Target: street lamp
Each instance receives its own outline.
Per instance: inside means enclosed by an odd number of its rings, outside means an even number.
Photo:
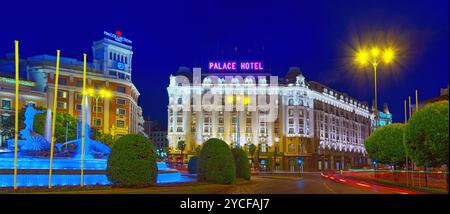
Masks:
[[[382,50],[375,46],[370,49],[362,49],[357,51],[355,57],[355,62],[360,65],[363,66],[369,64],[371,64],[373,68],[374,72],[374,95],[375,117],[375,127],[379,126],[378,125],[378,120],[379,114],[378,116],[377,89],[377,66],[381,63],[388,64],[392,63],[395,58],[395,51],[393,48],[389,47]]]

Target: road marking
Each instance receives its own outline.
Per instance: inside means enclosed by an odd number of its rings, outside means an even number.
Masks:
[[[371,187],[369,185],[360,183],[356,183],[357,185],[367,187]]]

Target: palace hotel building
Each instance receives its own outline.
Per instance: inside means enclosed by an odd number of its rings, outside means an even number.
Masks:
[[[244,149],[248,149],[248,145],[253,144],[258,148],[259,152],[255,152],[252,158],[257,159],[261,170],[308,171],[319,171],[325,169],[346,169],[350,167],[360,167],[368,165],[368,160],[363,141],[371,134],[374,115],[367,103],[355,99],[344,93],[332,89],[315,81],[307,81],[298,68],[292,67],[287,73],[285,77],[279,79],[276,85],[269,84],[271,73],[263,73],[240,72],[215,74],[218,78],[213,90],[211,86],[214,81],[206,75],[202,74],[201,83],[196,85],[192,84],[192,72],[187,68],[180,69],[177,73],[170,77],[170,84],[167,89],[169,98],[168,113],[168,140],[172,150],[171,161],[180,161],[180,152],[177,148],[177,143],[182,140],[186,143],[186,156],[195,155],[194,149],[210,138],[219,138],[232,145],[241,145]],[[251,95],[272,95],[276,98],[275,102],[276,120],[269,122],[262,120],[264,112],[260,110],[250,111],[246,105],[242,111],[234,107],[231,111],[201,110],[196,110],[191,106],[189,111],[178,111],[176,107],[187,102],[194,103],[192,94],[203,94],[207,92],[214,94],[223,94],[221,105],[229,101],[235,103]],[[184,76],[190,80],[190,85],[182,85],[175,76]],[[224,76],[232,76],[231,82],[225,82]],[[242,76],[243,82],[239,81],[234,76]],[[202,68],[193,68],[198,71]]]
[[[133,54],[131,41],[121,36],[119,32],[115,34],[104,32],[104,38],[93,43],[92,54],[93,61],[87,64],[87,78],[86,83],[89,94],[90,118],[89,124],[105,133],[109,133],[116,137],[131,133],[143,133],[143,123],[142,110],[138,103],[139,92],[132,81],[132,58]],[[20,88],[20,106],[23,107],[30,102],[45,108],[52,108],[55,84],[55,72],[56,56],[50,55],[37,55],[20,60],[20,71],[21,75]],[[60,61],[60,68],[57,98],[57,111],[68,113],[77,117],[81,115],[81,107],[83,80],[83,62],[73,58],[64,57],[63,52]],[[1,107],[0,112],[3,121],[13,117],[14,111],[15,83],[14,76],[14,54],[7,54],[6,58],[0,59],[0,69],[4,74],[0,79],[0,93]]]

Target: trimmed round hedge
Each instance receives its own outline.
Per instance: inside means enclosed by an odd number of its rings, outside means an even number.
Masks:
[[[118,139],[113,146],[107,162],[107,175],[109,180],[116,185],[121,186],[148,186],[156,182],[157,174],[158,171],[156,162],[157,156],[154,146],[147,138],[141,135],[129,134]]]
[[[198,168],[198,156],[194,156],[190,158],[188,164],[188,169],[189,173],[195,174],[196,172],[197,174]]]
[[[228,145],[224,141],[215,138],[211,138],[204,143],[200,152],[198,163],[198,176],[197,174],[198,181],[204,181],[213,183],[224,184],[231,184],[235,182],[236,176],[236,169],[234,161],[233,155]]]
[[[246,152],[240,148],[234,148],[231,150],[234,158],[236,170],[236,177],[238,178],[242,178],[248,180],[250,180],[251,175],[250,170],[250,166],[248,158]]]

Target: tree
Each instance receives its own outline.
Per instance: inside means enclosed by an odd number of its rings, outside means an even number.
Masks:
[[[405,131],[405,144],[408,154],[416,164],[419,164],[425,167],[425,172],[428,166],[440,166],[445,163],[448,167],[449,149],[449,140],[448,136],[449,126],[449,101],[441,101],[426,106],[413,115],[408,122]],[[427,177],[425,173],[425,181],[427,183]],[[448,187],[448,179],[447,181],[447,189]]]
[[[211,138],[204,143],[201,150],[198,162],[198,175],[197,177],[199,181],[203,181],[222,184],[231,184],[235,182],[236,176],[236,169],[233,155],[228,145],[224,141],[215,138]]]
[[[449,122],[449,105],[448,101],[442,101],[440,102],[434,103],[427,106],[415,113],[409,120],[405,130],[406,146],[408,153],[415,162],[419,164],[426,164],[429,166],[439,166],[446,163],[448,166],[449,144],[448,134],[449,128],[448,124]]]
[[[181,151],[180,152],[182,160],[184,159],[183,156],[183,152],[186,146],[185,141],[181,140],[182,141],[178,141],[177,145],[177,149]]]
[[[103,133],[102,131],[98,131],[97,135],[96,133],[96,138],[95,138],[96,140],[101,142],[108,146],[108,147],[112,148],[115,142],[114,137],[109,133]]]
[[[195,154],[198,155],[200,154],[201,149],[201,145],[197,145],[194,150]]]
[[[14,122],[11,116],[5,116],[1,115],[0,124],[0,134],[3,139],[0,140],[7,139],[14,137]],[[2,146],[1,144],[0,146]]]
[[[56,142],[61,143],[66,142],[66,125],[67,127],[67,141],[73,140],[77,138],[77,132],[78,119],[70,114],[61,112],[57,112],[56,115],[55,132]],[[35,132],[45,137],[46,114],[37,114],[35,117],[33,127]],[[45,110],[40,108],[36,108],[40,110]],[[80,138],[82,136],[78,136]]]
[[[156,152],[152,143],[144,136],[135,134],[129,134],[118,139],[112,148],[110,155],[107,162],[107,173],[108,179],[118,186],[147,186],[156,182],[157,174],[158,171],[156,161]]]
[[[370,158],[375,160],[379,163],[389,164],[393,164],[394,168],[399,164],[404,163],[406,155],[405,150],[403,143],[403,135],[404,125],[396,123],[383,126],[378,128],[366,139],[365,146],[367,152]]]

